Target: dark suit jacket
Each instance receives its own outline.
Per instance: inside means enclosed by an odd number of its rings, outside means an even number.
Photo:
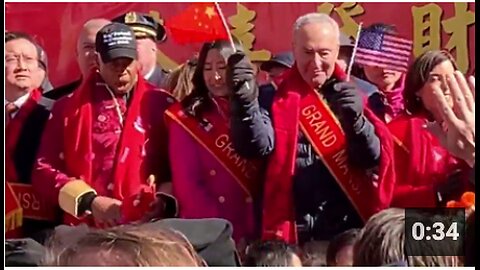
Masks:
[[[168,73],[166,72],[158,66],[156,66],[153,73],[152,74],[149,78],[146,78],[149,83],[159,88],[165,88],[165,81],[167,77]]]
[[[54,101],[43,96],[35,108],[25,121],[19,136],[18,141],[13,154],[13,161],[19,180],[23,183],[30,184],[33,167],[40,144],[40,142],[45,125],[49,118],[51,108],[53,105]],[[38,220],[24,219],[22,229],[24,237],[30,237],[39,242],[43,242],[47,236],[49,230],[53,228],[58,222],[42,221]],[[51,211],[56,211],[56,209],[51,209]]]
[[[81,78],[74,81],[54,89],[45,93],[44,92],[44,96],[48,98],[53,100],[57,100],[66,95],[70,94],[81,85],[82,80]]]

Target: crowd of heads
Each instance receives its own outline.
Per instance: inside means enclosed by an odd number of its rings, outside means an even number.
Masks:
[[[455,244],[438,245],[434,242],[427,243],[423,242],[421,248],[431,251],[432,256],[408,256],[405,252],[405,240],[406,236],[405,227],[405,209],[389,208],[378,213],[371,217],[363,228],[354,228],[337,235],[329,242],[308,241],[300,246],[289,244],[280,240],[257,241],[248,245],[243,256],[236,266],[259,267],[341,266],[444,266],[448,267],[463,266],[473,266],[475,262],[474,247],[474,213],[467,218],[466,241],[466,257],[432,255],[460,248]],[[192,267],[207,266],[205,259],[198,254],[199,249],[194,248],[183,234],[176,230],[153,226],[147,227],[139,225],[123,225],[114,228],[102,229],[73,230],[68,234],[62,233],[54,234],[47,243],[47,251],[42,261],[42,265],[49,266],[188,266]]]

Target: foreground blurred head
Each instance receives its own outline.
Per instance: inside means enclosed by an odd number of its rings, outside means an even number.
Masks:
[[[49,266],[202,266],[204,264],[191,245],[182,234],[171,230],[159,228],[151,229],[147,229],[143,227],[129,226],[123,226],[104,230],[94,230],[89,232],[71,243],[64,244],[60,244],[53,238],[48,246],[50,247],[44,265]]]

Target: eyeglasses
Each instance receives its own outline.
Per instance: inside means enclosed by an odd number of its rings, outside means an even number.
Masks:
[[[21,58],[25,64],[28,66],[38,65],[38,59],[34,57],[23,55],[7,55],[5,58],[6,65],[15,66],[13,65],[18,65],[18,64]]]

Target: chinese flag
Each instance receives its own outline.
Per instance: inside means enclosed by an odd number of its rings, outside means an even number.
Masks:
[[[219,11],[217,9],[214,3],[194,3],[181,13],[175,16],[166,22],[166,26],[170,33],[170,34],[175,41],[181,44],[185,44],[199,42],[207,42],[219,39],[228,40],[228,32],[222,22]]]

